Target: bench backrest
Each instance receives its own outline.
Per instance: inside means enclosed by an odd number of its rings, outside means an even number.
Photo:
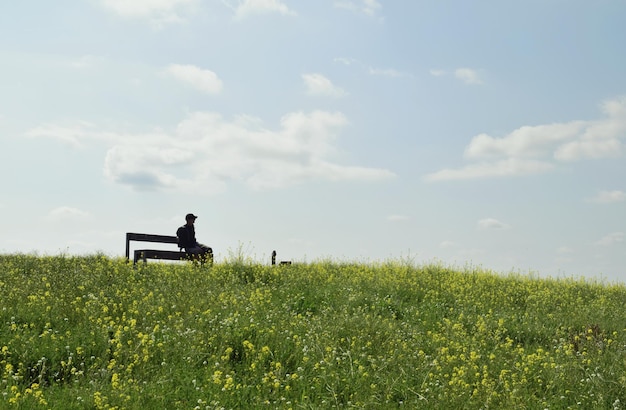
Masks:
[[[129,258],[130,250],[130,241],[154,242],[159,243],[170,243],[177,244],[178,240],[177,236],[163,235],[150,234],[136,233],[126,233],[126,252],[125,254],[127,259]]]

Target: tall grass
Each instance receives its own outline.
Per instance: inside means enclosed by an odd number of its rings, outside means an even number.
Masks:
[[[97,255],[87,257],[12,255],[0,256],[0,408],[118,409],[171,408],[196,409],[247,408],[499,408],[536,409],[589,408],[620,409],[626,402],[626,287],[571,279],[549,280],[515,275],[503,276],[480,270],[455,270],[440,266],[417,266],[402,262],[371,264],[324,262],[269,267],[241,258],[209,267],[152,263],[134,268],[123,260]]]

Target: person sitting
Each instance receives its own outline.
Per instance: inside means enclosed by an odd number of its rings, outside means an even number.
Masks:
[[[194,214],[190,213],[185,216],[186,224],[178,228],[176,235],[178,238],[178,246],[185,249],[185,252],[193,259],[199,259],[202,261],[208,260],[211,264],[213,260],[213,255],[212,248],[206,245],[200,243],[196,240],[194,223],[197,218]]]

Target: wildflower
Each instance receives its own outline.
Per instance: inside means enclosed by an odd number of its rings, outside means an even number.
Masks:
[[[97,409],[103,409],[107,407],[107,400],[106,396],[103,396],[101,392],[97,391],[93,394],[94,404]]]
[[[222,390],[231,390],[234,386],[234,380],[232,376],[233,375],[227,375],[225,378],[224,386],[223,386]]]
[[[232,347],[228,347],[224,352],[225,353],[221,356],[221,360],[226,361],[230,359],[233,352],[234,351]]]
[[[212,378],[213,383],[217,384],[221,384],[222,382],[222,371],[218,370],[217,370],[213,373]]]
[[[111,385],[113,389],[118,389],[120,385],[119,378],[119,374],[115,372],[115,373],[112,374],[111,381]]]

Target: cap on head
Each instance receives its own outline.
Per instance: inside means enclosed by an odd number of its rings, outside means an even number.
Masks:
[[[197,216],[193,215],[195,214],[190,213],[188,214],[187,214],[185,218],[187,221],[192,220],[198,219],[197,218]]]

